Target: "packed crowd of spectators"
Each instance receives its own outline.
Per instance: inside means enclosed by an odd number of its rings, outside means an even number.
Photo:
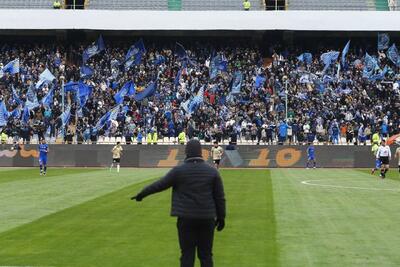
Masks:
[[[90,58],[86,64],[94,70],[94,74],[82,80],[94,88],[81,113],[72,92],[65,95],[65,105],[71,105],[71,116],[63,132],[60,116],[62,112],[61,84],[80,80],[81,55],[88,44],[71,45],[39,44],[10,44],[1,46],[0,61],[4,64],[16,58],[20,59],[20,73],[12,75],[6,72],[0,79],[0,100],[4,102],[9,112],[21,109],[19,116],[9,116],[7,124],[2,127],[2,132],[16,140],[20,138],[27,142],[33,139],[48,138],[52,140],[61,135],[66,142],[94,143],[101,137],[122,137],[127,141],[143,142],[166,137],[174,141],[180,133],[185,133],[187,139],[196,137],[207,142],[226,140],[234,142],[249,140],[255,143],[302,143],[314,141],[325,143],[365,143],[375,131],[386,137],[400,132],[400,115],[399,70],[386,57],[384,53],[375,53],[381,67],[388,65],[390,69],[382,81],[373,81],[363,78],[363,59],[366,51],[362,49],[350,49],[347,58],[348,66],[337,71],[336,62],[325,73],[321,73],[324,67],[319,55],[327,51],[323,49],[313,53],[312,64],[306,64],[298,60],[300,49],[292,50],[273,45],[262,54],[258,45],[238,41],[216,45],[211,42],[182,42],[193,64],[188,64],[185,69],[175,52],[175,43],[162,43],[145,42],[146,51],[139,65],[126,69],[123,63],[130,43],[108,43],[105,37],[106,50]],[[22,102],[26,101],[26,94],[30,84],[36,84],[39,76],[47,67],[57,79],[51,84],[42,86],[37,92],[39,102],[48,92],[50,87],[55,86],[55,93],[51,107],[40,106],[30,111],[28,123],[22,122],[22,106],[13,97],[13,88]],[[157,89],[154,95],[141,101],[135,101],[133,97],[125,96],[117,116],[98,131],[94,128],[101,117],[116,105],[114,96],[127,81],[133,81],[138,91],[157,78]],[[223,55],[228,63],[227,72],[222,72],[214,79],[210,79],[210,56]],[[183,103],[197,95],[200,88],[204,88],[203,101],[192,113],[182,108]],[[239,94],[231,95],[232,77],[235,71],[241,71],[243,78]],[[255,86],[257,77],[263,77],[261,85]],[[161,55],[164,61],[159,64],[154,63]],[[288,112],[284,105],[288,98]],[[179,70],[182,75],[176,79]],[[324,82],[325,75],[330,77]]]

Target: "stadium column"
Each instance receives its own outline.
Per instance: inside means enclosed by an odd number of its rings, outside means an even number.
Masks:
[[[389,10],[388,1],[389,0],[375,0],[375,6],[376,10],[381,11],[387,11]]]
[[[180,0],[168,0],[168,10],[177,11],[177,10],[181,10],[182,8],[182,1]]]

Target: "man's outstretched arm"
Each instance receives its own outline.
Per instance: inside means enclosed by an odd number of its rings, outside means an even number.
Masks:
[[[175,168],[171,170],[162,178],[147,186],[140,192],[135,196],[131,198],[133,200],[140,201],[147,196],[156,193],[163,191],[173,186],[174,185],[177,178],[177,172]]]

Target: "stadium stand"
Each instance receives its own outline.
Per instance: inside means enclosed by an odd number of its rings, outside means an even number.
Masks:
[[[198,1],[192,0],[152,0],[148,1],[128,0],[91,0],[89,6],[90,9],[114,9],[129,10],[133,9],[144,10],[202,10],[241,10],[243,9],[241,1],[233,0],[219,0],[221,1],[211,0]],[[260,0],[251,1],[252,6],[251,10],[263,10],[264,8]]]
[[[206,0],[202,1],[190,0],[182,0],[182,9],[185,10],[243,10],[243,8],[242,1],[232,0]],[[251,3],[251,10],[261,10],[265,9],[262,3],[262,1],[258,0],[252,0]]]
[[[106,51],[98,53],[87,60],[85,72],[81,67],[83,50],[89,44],[77,44],[67,49],[63,45],[35,44],[13,44],[1,45],[0,56],[4,72],[0,80],[0,124],[9,137],[9,141],[35,142],[44,136],[54,142],[63,137],[66,142],[112,142],[117,140],[137,142],[141,135],[144,141],[157,132],[159,143],[174,143],[178,134],[185,130],[188,137],[197,137],[207,143],[214,139],[227,141],[237,139],[239,143],[249,144],[264,143],[277,143],[283,133],[295,143],[314,141],[344,144],[368,140],[373,132],[378,131],[384,136],[400,132],[400,97],[398,68],[381,53],[367,51],[379,60],[379,64],[366,78],[363,68],[366,49],[355,49],[370,43],[354,43],[347,56],[348,65],[338,75],[336,63],[322,73],[324,65],[320,59],[321,54],[327,52],[327,43],[316,46],[309,65],[298,59],[300,47],[292,49],[271,45],[265,58],[256,44],[237,40],[213,42],[209,41],[197,41],[185,43],[186,51],[170,41],[144,42],[147,50],[137,64],[127,68],[125,60],[130,43],[113,43],[105,37]],[[81,81],[84,88],[92,87],[91,92],[85,95],[72,84],[65,95],[66,112],[61,113],[61,85],[63,79],[65,83]],[[37,89],[33,88],[46,68],[55,76],[55,82],[41,86]],[[117,106],[117,94],[128,81],[133,81],[137,93],[124,93],[120,99],[121,105]],[[19,74],[11,74],[12,64],[5,65],[19,56]],[[32,105],[35,94],[41,104],[29,109],[25,108],[29,99]],[[285,123],[286,80],[288,93],[288,124]],[[152,96],[137,100],[135,95],[144,90]],[[53,87],[54,96],[46,99],[50,106],[43,104]],[[154,93],[149,85],[155,80],[157,85]]]
[[[375,1],[367,0],[326,0],[322,1],[318,0],[288,0],[288,9],[291,10],[376,10]],[[386,7],[387,9],[387,2]]]
[[[169,6],[168,0],[150,0],[146,1],[134,0],[90,0],[88,7],[88,9],[95,9],[126,10],[168,10]]]
[[[44,9],[49,9],[53,8],[53,1],[51,0],[1,0],[0,3],[0,8],[5,8],[26,9],[37,9],[35,8]]]

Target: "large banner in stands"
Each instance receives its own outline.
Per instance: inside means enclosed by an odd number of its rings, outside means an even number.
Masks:
[[[264,146],[246,145],[244,146],[237,146],[236,150],[226,151],[221,162],[221,167],[240,168],[269,168],[288,167],[301,168],[305,167],[307,158],[306,150],[307,146]],[[49,145],[48,166],[67,167],[106,167],[110,165],[112,158],[111,152],[112,145]],[[124,150],[120,165],[123,167],[143,167],[147,168],[162,167],[172,167],[177,165],[184,161],[185,157],[184,150],[184,146],[150,145],[123,145]],[[316,152],[317,166],[324,168],[370,168],[374,166],[374,159],[369,146],[316,146]],[[29,167],[38,166],[38,158],[37,145],[29,145],[21,146],[20,149],[12,149],[12,145],[0,145],[0,167]],[[208,162],[212,163],[212,159],[210,153],[211,146],[203,146],[202,156]],[[391,166],[396,168],[397,160],[392,157]],[[393,157],[396,146],[391,146]]]

